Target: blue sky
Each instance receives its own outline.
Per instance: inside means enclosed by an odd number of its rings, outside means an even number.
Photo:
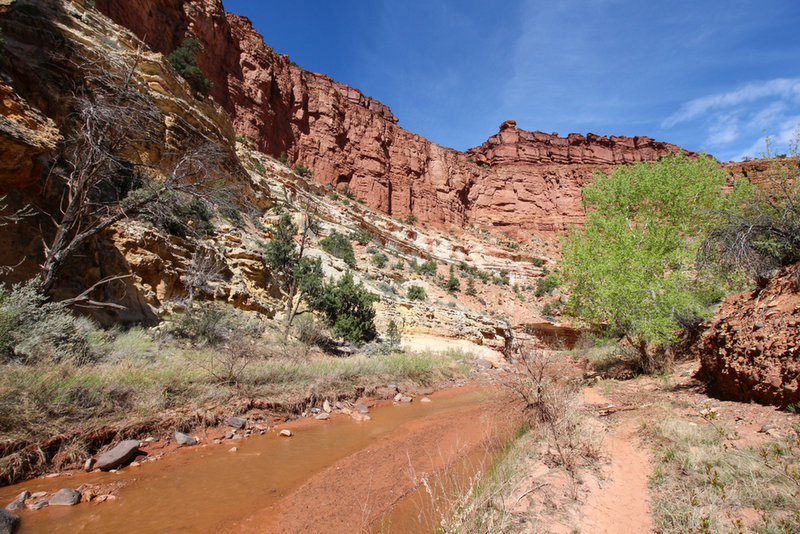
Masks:
[[[645,135],[693,150],[703,150],[726,162],[764,152],[764,130],[773,138],[776,151],[783,153],[800,121],[800,1],[698,0],[687,1],[625,0],[519,0],[515,1],[431,0],[314,1],[266,2],[255,0],[223,0],[226,10],[249,17],[268,44],[310,71],[322,72],[389,105],[403,127],[445,146],[463,150],[483,143],[505,119],[516,119],[519,128],[566,134],[573,132],[606,135]]]

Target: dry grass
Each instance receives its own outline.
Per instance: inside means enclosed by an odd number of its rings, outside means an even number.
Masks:
[[[566,352],[522,349],[520,359],[522,372],[508,378],[506,384],[522,401],[525,423],[519,432],[494,459],[489,469],[476,475],[462,491],[452,492],[447,503],[449,511],[442,522],[439,532],[451,534],[461,533],[508,532],[546,532],[556,510],[547,510],[544,504],[528,509],[525,498],[535,498],[539,491],[553,484],[563,483],[564,487],[555,493],[562,495],[564,507],[577,500],[582,481],[582,473],[600,458],[600,437],[589,426],[579,407],[577,384],[567,382],[559,371],[570,354]],[[532,466],[546,464],[551,468],[544,478],[533,479],[529,475]]]
[[[83,364],[68,360],[22,365],[0,364],[0,484],[39,473],[46,468],[79,464],[94,448],[82,438],[114,425],[121,428],[138,425],[151,426],[168,417],[172,424],[188,424],[196,409],[207,405],[225,405],[237,400],[255,399],[287,405],[301,405],[309,399],[332,394],[351,395],[357,388],[365,390],[392,382],[427,384],[466,374],[470,368],[457,355],[426,353],[392,354],[369,357],[361,353],[345,358],[318,354],[305,358],[298,357],[294,348],[267,338],[237,342],[233,347],[194,347],[159,341],[144,330],[136,329],[126,332],[96,333],[92,343],[94,352],[103,356],[96,363]],[[55,439],[53,446],[40,446]],[[189,422],[180,423],[183,413]]]
[[[689,421],[670,415],[670,408],[664,404],[653,408],[647,420],[654,422],[643,425],[643,433],[655,442],[654,455],[656,462],[651,480],[654,496],[653,511],[659,531],[664,533],[711,532],[726,532],[791,533],[800,532],[800,428],[796,425],[794,434],[756,447],[739,448],[730,440],[728,431],[713,421]]]

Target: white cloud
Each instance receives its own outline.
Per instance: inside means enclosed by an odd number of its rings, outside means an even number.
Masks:
[[[773,155],[779,153],[784,153],[791,150],[792,144],[797,142],[798,130],[800,127],[800,115],[795,115],[784,119],[777,127],[777,133],[769,135],[770,139],[770,151]],[[733,160],[741,160],[745,158],[756,158],[764,156],[767,149],[766,142],[766,136],[761,136],[748,148],[740,152]]]
[[[800,78],[779,78],[767,81],[749,83],[733,91],[711,95],[695,99],[683,104],[679,110],[663,121],[662,127],[669,128],[684,122],[699,118],[708,113],[716,110],[732,108],[767,98],[778,98],[782,100],[800,100]]]

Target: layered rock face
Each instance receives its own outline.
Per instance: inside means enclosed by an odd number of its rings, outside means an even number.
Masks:
[[[267,202],[251,184],[234,151],[234,131],[227,113],[211,99],[197,99],[187,84],[163,60],[161,55],[143,49],[137,37],[82,3],[56,0],[19,0],[0,4],[0,20],[4,42],[0,94],[0,195],[5,195],[0,205],[4,217],[23,209],[30,214],[13,224],[3,218],[0,236],[0,263],[4,282],[20,282],[38,274],[43,258],[43,242],[47,243],[55,230],[48,213],[58,213],[64,192],[60,180],[48,176],[66,137],[70,134],[67,117],[73,112],[74,100],[69,96],[81,91],[90,75],[96,81],[126,74],[129,67],[136,64],[131,79],[149,99],[160,120],[148,142],[134,146],[124,157],[133,164],[146,165],[155,180],[161,179],[159,164],[169,162],[173,154],[186,149],[189,139],[212,140],[219,149],[217,162],[228,183],[242,192],[243,200],[256,205]],[[131,273],[131,265],[118,249],[113,232],[107,232],[88,241],[64,269],[54,295],[58,299],[73,297],[103,277]],[[104,323],[154,321],[155,317],[136,285],[139,280],[134,276],[100,288],[96,296],[105,302],[116,302],[126,310],[97,313]]]
[[[716,394],[728,399],[786,406],[800,401],[800,264],[785,269],[782,273],[770,280],[766,287],[760,290],[744,293],[728,298],[720,307],[716,316],[705,325],[706,329],[696,348],[701,358],[700,376],[705,379]]]
[[[584,211],[581,201],[581,190],[596,171],[607,173],[616,165],[650,160],[680,150],[677,146],[653,140],[647,137],[603,137],[592,134],[587,135],[571,134],[566,137],[540,132],[530,132],[517,129],[515,121],[509,120],[501,124],[499,133],[491,137],[482,145],[467,151],[468,156],[480,165],[488,165],[488,171],[483,180],[473,186],[469,195],[469,220],[503,229],[507,234],[514,235],[527,230],[542,234],[566,230],[569,225],[582,222]]]
[[[97,7],[144,39],[155,50],[167,54],[192,34],[205,46],[198,63],[214,85],[211,93],[231,116],[236,133],[253,139],[260,151],[277,156],[285,152],[291,164],[300,163],[313,171],[315,180],[339,188],[348,187],[369,206],[393,216],[415,215],[419,220],[436,226],[475,224],[493,226],[519,238],[529,231],[547,235],[583,218],[580,190],[595,170],[606,171],[618,164],[650,159],[679,149],[673,145],[655,142],[645,137],[630,138],[571,135],[567,137],[517,130],[513,121],[506,121],[497,135],[465,154],[439,146],[400,127],[388,107],[350,87],[293,65],[286,56],[275,54],[246,18],[224,12],[220,0],[134,0],[122,3],[111,0],[97,0]]]

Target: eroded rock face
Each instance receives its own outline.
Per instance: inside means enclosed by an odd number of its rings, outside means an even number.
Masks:
[[[647,137],[604,137],[592,134],[570,134],[566,137],[517,129],[513,120],[502,123],[499,133],[491,137],[482,145],[468,151],[467,155],[478,164],[488,166],[486,176],[469,190],[469,219],[485,225],[502,228],[509,235],[518,236],[528,230],[543,235],[565,230],[570,224],[582,223],[584,215],[581,190],[592,178],[594,171],[608,173],[617,165],[649,160],[680,150],[676,145],[654,141]]]
[[[405,217],[411,213],[423,222],[440,226],[474,223],[498,227],[515,236],[534,231],[546,235],[583,219],[580,190],[595,170],[607,170],[618,164],[650,159],[677,150],[676,146],[642,137],[630,138],[572,134],[566,138],[516,129],[515,121],[505,121],[497,135],[465,154],[435,144],[401,128],[388,107],[353,88],[290,64],[289,57],[273,53],[246,18],[224,12],[219,0],[138,0],[122,3],[111,0],[97,0],[97,7],[147,41],[152,48],[166,54],[177,47],[191,33],[205,46],[198,63],[214,84],[212,94],[231,116],[236,133],[253,139],[260,151],[277,156],[286,151],[289,163],[299,162],[314,172],[314,180],[340,188],[347,186],[369,206],[393,216]]]
[[[706,381],[713,392],[727,399],[785,406],[800,401],[800,263],[787,269],[770,281],[764,289],[732,296],[721,305],[716,316],[706,324],[706,328],[696,348],[701,358],[700,377]]]

